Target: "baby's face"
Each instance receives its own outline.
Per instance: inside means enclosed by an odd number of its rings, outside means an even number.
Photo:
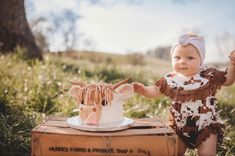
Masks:
[[[174,71],[181,74],[185,76],[192,76],[196,74],[200,71],[201,61],[200,55],[199,54],[197,50],[194,46],[190,45],[182,46],[179,45],[175,47],[172,56],[172,66]]]

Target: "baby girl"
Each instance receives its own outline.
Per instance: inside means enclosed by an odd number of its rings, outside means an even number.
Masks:
[[[171,47],[171,54],[173,71],[167,74],[159,80],[152,86],[144,86],[143,84],[133,81],[134,91],[148,98],[154,98],[162,95],[168,96],[172,101],[170,108],[170,112],[171,116],[169,120],[170,126],[172,127],[179,137],[179,142],[178,155],[184,155],[187,148],[198,148],[198,155],[216,155],[216,146],[222,142],[223,136],[223,125],[220,120],[217,110],[217,100],[215,97],[216,91],[222,86],[228,86],[234,83],[235,77],[235,50],[230,53],[230,63],[228,67],[225,71],[220,71],[214,68],[203,66],[203,62],[205,58],[205,48],[204,39],[200,36],[193,34],[185,34],[180,36],[177,42]]]

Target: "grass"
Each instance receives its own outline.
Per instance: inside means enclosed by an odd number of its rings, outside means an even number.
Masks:
[[[139,81],[145,84],[153,84],[160,76],[170,71],[170,66],[168,62],[145,57],[142,57],[142,62],[129,61],[137,59],[133,56],[117,56],[96,54],[101,58],[98,60],[92,60],[90,54],[87,57],[84,53],[82,58],[76,57],[72,58],[68,57],[62,57],[49,54],[44,56],[45,62],[31,61],[24,60],[19,49],[17,54],[0,55],[0,132],[0,153],[7,155],[30,155],[31,137],[31,129],[43,121],[48,115],[59,116],[71,116],[75,115],[73,111],[76,107],[72,98],[69,98],[67,94],[68,90],[71,85],[68,81],[73,80],[77,80],[89,83],[101,81],[114,83],[131,75],[133,81]],[[234,107],[235,97],[235,85],[225,88],[218,92],[219,102],[219,109],[221,109],[221,115],[226,122],[226,135],[224,144],[218,150],[218,155],[232,155],[235,151],[234,144],[235,146],[235,121],[234,117],[235,111]],[[124,107],[126,116],[135,118],[148,117],[159,117],[165,121],[167,117],[167,108],[170,104],[170,100],[164,97],[156,99],[149,99],[136,95],[125,103]],[[196,155],[195,151],[187,151],[187,155]],[[103,60],[104,55],[107,57]]]

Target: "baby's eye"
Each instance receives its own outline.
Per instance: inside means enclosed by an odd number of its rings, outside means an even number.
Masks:
[[[180,58],[180,56],[174,56],[174,57],[175,60],[179,60]]]
[[[190,56],[188,56],[187,59],[190,60],[194,59],[194,57]]]

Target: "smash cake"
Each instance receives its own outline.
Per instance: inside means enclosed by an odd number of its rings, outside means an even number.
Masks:
[[[69,89],[69,95],[75,98],[78,106],[79,113],[78,118],[79,122],[83,125],[91,125],[95,126],[106,125],[112,125],[123,122],[125,118],[123,115],[123,101],[129,99],[134,93],[133,85],[127,84],[130,78],[128,78],[115,84],[101,83],[97,83],[87,84],[80,82],[72,82],[73,86]]]

